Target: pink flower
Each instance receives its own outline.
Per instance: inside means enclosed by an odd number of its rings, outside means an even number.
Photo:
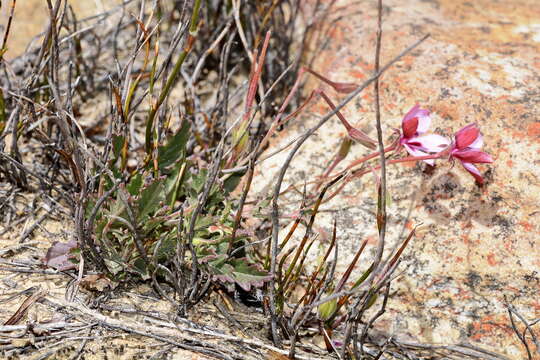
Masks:
[[[492,156],[480,150],[483,144],[483,138],[476,124],[470,124],[459,130],[455,135],[455,141],[450,152],[451,159],[457,158],[463,166],[476,180],[479,184],[483,184],[483,178],[478,169],[472,164],[477,163],[489,163],[493,162]]]
[[[429,153],[437,153],[439,152],[449,145],[450,141],[442,136],[435,134],[423,135],[429,128],[431,121],[429,110],[420,108],[420,107],[417,103],[404,117],[402,121],[402,133],[399,142],[406,150],[411,155],[416,157],[429,155]],[[434,159],[423,160],[430,165],[434,165]]]

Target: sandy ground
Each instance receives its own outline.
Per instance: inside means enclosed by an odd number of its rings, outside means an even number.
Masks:
[[[16,2],[14,20],[11,26],[10,33],[7,45],[8,49],[5,57],[12,58],[22,53],[34,37],[44,30],[48,20],[48,8],[46,0],[24,0]],[[118,0],[68,0],[69,5],[73,7],[74,12],[79,19],[99,13],[107,10],[121,2]],[[0,22],[2,38],[6,27],[11,8],[11,0],[5,0],[1,2],[0,15]]]

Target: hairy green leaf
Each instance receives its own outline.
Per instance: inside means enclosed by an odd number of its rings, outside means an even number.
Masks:
[[[128,183],[127,188],[128,192],[133,196],[138,195],[143,183],[143,177],[141,173],[139,172],[131,178],[130,182]]]
[[[271,275],[267,272],[259,269],[255,264],[249,264],[248,260],[244,258],[238,259],[233,258],[229,261],[234,268],[233,277],[236,283],[246,291],[250,291],[251,287],[259,287],[263,286],[263,284],[271,279]]]
[[[164,179],[159,179],[153,181],[150,185],[146,186],[142,191],[140,197],[138,201],[138,212],[137,221],[140,223],[150,214],[157,211],[159,207],[161,202],[165,201]]]
[[[173,164],[178,160],[182,158],[185,150],[186,145],[190,135],[190,123],[186,121],[183,121],[182,125],[178,132],[168,140],[167,144],[163,146],[158,147],[158,166],[160,170],[162,170],[167,167]]]

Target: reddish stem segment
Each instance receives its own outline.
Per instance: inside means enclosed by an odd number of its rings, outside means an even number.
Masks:
[[[334,82],[323,76],[311,69],[306,67],[301,68],[306,71],[315,76],[315,77],[331,86],[336,91],[340,93],[344,93],[347,94],[355,90],[358,86],[358,84],[352,83]]]
[[[339,172],[336,176],[344,174],[348,170],[362,163],[377,157],[380,153],[377,151],[363,157],[354,161],[350,164],[343,170]],[[329,168],[325,172],[323,176],[322,175],[323,180],[330,176],[333,169],[337,166],[339,162],[344,159],[336,155],[336,158]],[[395,142],[384,149],[384,153],[396,150],[398,146],[397,142]]]
[[[349,137],[367,147],[371,149],[375,149],[377,143],[363,132],[353,127],[345,118],[341,113],[337,110],[336,115],[342,123],[346,129],[348,133]],[[323,90],[319,91],[321,96],[327,103],[332,110],[336,108],[334,104],[326,94]]]
[[[372,153],[354,161],[348,166],[347,167],[344,171],[348,170],[364,162],[374,158],[380,155],[380,152],[376,152]],[[395,150],[398,146],[394,143],[384,149],[384,153]]]
[[[325,203],[333,199],[336,195],[340,193],[347,183],[351,181],[352,179],[360,177],[366,174],[380,169],[380,165],[376,166],[376,167],[361,171],[358,170],[347,177],[345,179],[338,189],[328,196],[324,201]],[[389,160],[385,163],[390,164],[394,164],[413,161],[418,161],[434,159],[438,159],[446,155],[449,149],[447,149],[432,155],[421,156],[417,157],[409,157],[398,159]],[[376,152],[378,153],[371,154],[359,160],[362,160],[366,158],[370,159],[375,157],[380,153]],[[385,151],[390,148],[396,145],[393,145],[385,149]],[[342,176],[341,172],[338,176]],[[358,164],[362,162],[357,161]]]

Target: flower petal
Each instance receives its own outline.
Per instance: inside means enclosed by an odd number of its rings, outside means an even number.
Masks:
[[[435,134],[430,134],[414,138],[414,141],[419,143],[422,148],[422,150],[435,153],[440,151],[447,147],[450,143],[450,140],[442,136]]]
[[[417,117],[417,113],[420,108],[419,104],[417,104],[413,106],[405,116],[404,115],[403,121],[406,121],[411,119],[415,117]]]
[[[408,119],[403,119],[402,124],[403,135],[405,138],[409,138],[413,137],[416,133],[418,126],[418,122],[419,122],[417,117],[412,118]]]
[[[463,128],[458,131],[455,135],[455,139],[456,147],[460,150],[465,148],[473,144],[480,134],[480,132],[476,124],[469,124]]]
[[[483,184],[483,178],[481,174],[477,168],[472,164],[467,162],[462,162],[463,167],[474,177],[479,184]]]
[[[488,154],[484,152],[475,150],[463,150],[459,151],[452,152],[452,155],[462,161],[473,163],[492,163],[493,161],[492,157]]]
[[[483,144],[483,136],[480,134],[479,134],[475,141],[471,144],[470,143],[469,148],[476,149],[474,150],[479,150],[482,148]]]
[[[428,131],[431,121],[430,112],[426,109],[421,109],[419,112],[418,116],[419,122],[418,126],[417,131],[418,134],[422,134]]]
[[[424,160],[421,161],[423,161],[429,165],[432,166],[436,165],[435,164],[435,159],[428,159]]]
[[[411,144],[404,143],[403,145],[406,150],[411,156],[416,157],[426,156],[429,155],[429,154],[414,146],[409,145]],[[429,159],[425,160],[421,160],[432,166],[434,166],[434,159]]]
[[[415,133],[421,134],[426,132],[429,128],[431,120],[429,110],[420,108],[419,104],[417,104],[403,117],[402,125],[405,132],[405,124],[415,118],[417,118],[417,125],[415,131]],[[409,137],[415,134],[413,132]]]

